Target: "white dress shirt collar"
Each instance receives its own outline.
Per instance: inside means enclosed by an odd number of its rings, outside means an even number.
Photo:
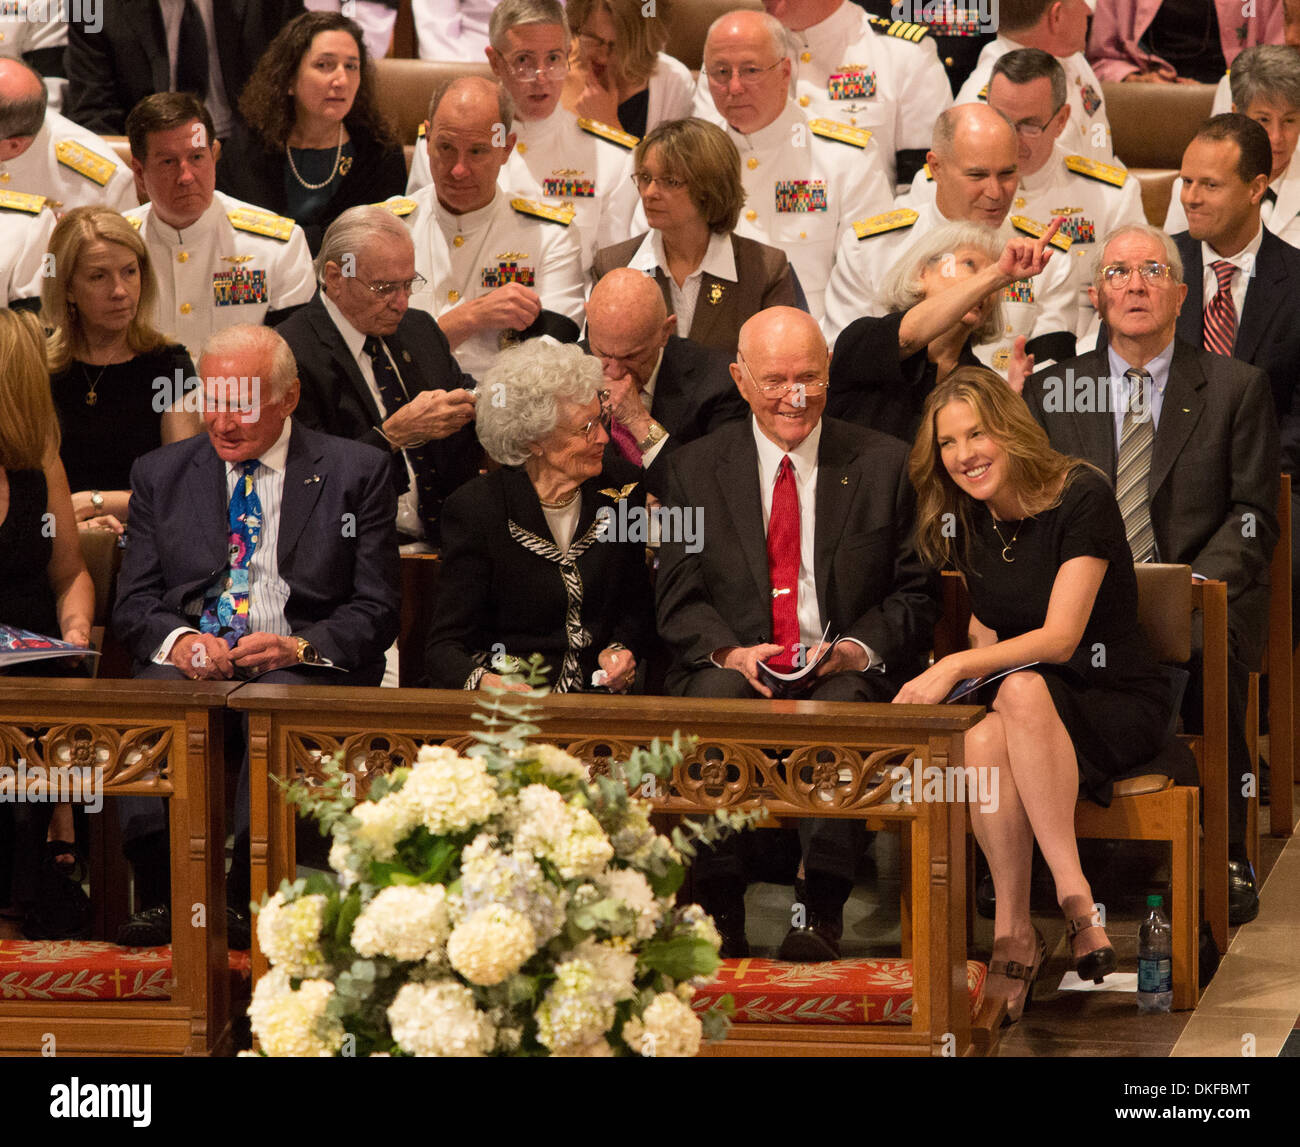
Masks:
[[[292,425],[292,418],[286,418],[281,432],[274,444],[261,454],[257,460],[262,467],[279,472],[285,471]],[[243,462],[225,462],[228,481],[242,469]]]
[[[328,296],[322,288],[321,297],[324,308],[338,330],[354,359],[358,359],[363,352],[364,343],[368,336],[357,330],[346,317],[341,310]]]
[[[751,426],[758,453],[760,481],[766,488],[775,482],[782,460],[788,454],[800,485],[804,485],[817,467],[818,451],[822,426],[820,418],[814,428],[794,450],[788,452],[768,438],[758,424],[757,419],[751,416]]]

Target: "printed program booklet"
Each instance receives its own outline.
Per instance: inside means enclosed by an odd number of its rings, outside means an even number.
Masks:
[[[0,668],[25,662],[74,656],[99,655],[98,651],[77,646],[60,640],[12,626],[0,624]]]

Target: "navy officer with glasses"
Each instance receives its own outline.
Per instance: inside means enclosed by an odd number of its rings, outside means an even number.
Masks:
[[[399,542],[415,551],[439,546],[441,503],[452,491],[477,473],[480,455],[473,428],[476,404],[475,381],[461,371],[441,330],[428,313],[409,307],[410,297],[424,282],[415,269],[415,251],[405,225],[382,206],[360,206],[345,210],[325,232],[316,264],[320,287],[315,297],[278,327],[298,363],[300,395],[295,418],[310,428],[378,447],[390,458],[392,487],[397,495],[397,527]]]
[[[673,695],[740,699],[772,696],[761,666],[787,673],[812,665],[797,696],[817,700],[887,702],[923,664],[937,614],[936,579],[924,569],[913,543],[914,493],[906,472],[907,447],[897,439],[824,416],[830,357],[815,319],[794,307],[774,307],[759,312],[743,326],[731,376],[752,414],[677,449],[667,460],[663,503],[701,517],[702,538],[663,537],[656,588],[658,627],[673,656],[665,687]],[[802,820],[803,888],[795,894],[807,908],[807,926],[790,930],[779,958],[811,961],[838,958],[843,914],[863,840],[861,821]],[[743,891],[773,833],[742,834],[701,855],[694,867],[696,894],[720,927],[724,956],[747,956]]]
[[[575,115],[560,104],[569,65],[571,37],[563,6],[556,0],[502,0],[491,14],[487,58],[497,79],[513,100],[515,144],[497,180],[509,198],[522,198],[542,204],[557,220],[571,224],[580,241],[583,273],[589,272],[597,248],[627,239],[638,197],[630,180],[632,169],[631,151],[638,139],[613,125]],[[430,155],[417,146],[406,191],[410,194],[431,182]]]
[[[1109,235],[1100,249],[1091,294],[1107,333],[1107,346],[1038,371],[1026,383],[1022,394],[1056,450],[1092,462],[1113,482],[1134,560],[1188,564],[1195,576],[1227,582],[1228,594],[1229,920],[1243,924],[1259,911],[1254,874],[1246,855],[1246,776],[1252,772],[1245,735],[1248,673],[1259,665],[1267,623],[1270,561],[1278,536],[1279,433],[1267,374],[1258,368],[1175,337],[1178,317],[1188,292],[1179,251],[1169,235],[1143,224],[1132,224]],[[1200,719],[1201,701],[1189,688],[1182,712],[1190,730]]]
[[[385,204],[407,224],[415,243],[416,269],[427,282],[412,298],[413,306],[431,312],[447,337],[462,369],[481,378],[501,349],[525,338],[547,334],[565,342],[577,341],[585,291],[579,243],[567,215],[537,201],[507,194],[498,180],[515,144],[513,103],[507,90],[485,77],[463,77],[436,91],[431,102],[426,140],[434,181],[410,197],[395,197]]]

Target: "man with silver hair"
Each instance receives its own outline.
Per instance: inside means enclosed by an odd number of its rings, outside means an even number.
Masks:
[[[1260,208],[1263,223],[1275,236],[1300,247],[1300,165],[1291,163],[1300,134],[1300,51],[1290,37],[1286,45],[1268,44],[1245,49],[1233,62],[1231,72],[1219,83],[1211,115],[1234,110],[1258,122],[1267,131],[1273,156],[1269,185]],[[1172,235],[1187,228],[1187,217],[1177,194],[1173,195],[1164,228]],[[1288,35],[1300,40],[1300,19],[1288,19]],[[1300,16],[1300,2],[1292,1],[1288,16]]]
[[[502,467],[468,483],[447,500],[444,517],[444,549],[438,601],[427,650],[429,682],[436,687],[473,689],[497,685],[533,653],[541,654],[551,669],[549,683],[556,692],[627,691],[654,640],[653,610],[645,554],[646,530],[628,526],[636,521],[646,526],[645,491],[639,471],[624,459],[604,454],[609,440],[601,419],[601,365],[577,347],[535,338],[504,352],[482,382],[494,399],[480,410],[477,430],[485,449]]]
[[[1224,580],[1228,586],[1229,670],[1229,920],[1236,925],[1253,918],[1259,909],[1254,875],[1246,855],[1246,778],[1253,773],[1246,741],[1246,698],[1249,672],[1259,665],[1267,623],[1270,561],[1278,536],[1279,437],[1268,378],[1260,369],[1176,338],[1177,317],[1188,292],[1177,248],[1167,234],[1145,225],[1127,225],[1108,235],[1100,251],[1091,295],[1108,331],[1108,346],[1037,372],[1024,386],[1024,398],[1056,449],[1094,464],[1114,482],[1133,560],[1188,564],[1197,577]],[[1185,720],[1199,722],[1200,699],[1189,696],[1182,709]]]
[[[512,129],[514,108],[509,93],[484,77],[462,77],[434,93],[430,107],[425,145],[433,170],[433,183],[408,197],[394,197],[385,204],[408,225],[415,243],[416,269],[425,281],[411,302],[435,316],[463,368],[474,375],[483,373],[503,347],[519,340],[549,334],[561,341],[576,341],[585,292],[580,243],[567,215],[533,201],[510,197],[498,182],[517,140]]]
[[[963,104],[950,109],[938,117],[927,162],[934,177],[934,200],[911,195],[901,198],[892,211],[856,221],[842,234],[826,294],[825,331],[830,342],[858,316],[888,313],[881,293],[884,275],[914,238],[950,221],[967,221],[999,229],[1004,242],[1018,232],[1038,239],[1051,229],[1051,220],[1010,215],[1020,181],[1017,133],[1004,117],[983,104]],[[1079,301],[1067,257],[1072,241],[1056,233],[1050,241],[1056,253],[1039,275],[1019,280],[1004,289],[1006,322],[996,338],[975,348],[979,360],[1005,375],[1014,356],[1026,354],[1041,362],[1072,356]]]
[[[348,208],[326,231],[315,265],[320,286],[315,297],[277,327],[297,359],[302,392],[296,416],[305,426],[377,447],[389,456],[393,489],[398,496],[397,525],[400,544],[423,550],[438,547],[438,519],[443,499],[477,472],[480,453],[473,431],[476,395],[474,380],[460,369],[442,330],[427,312],[409,306],[412,292],[419,286],[414,245],[405,225],[382,205]]]
[[[886,209],[893,200],[893,186],[881,151],[868,131],[834,120],[808,117],[790,93],[791,62],[784,29],[778,20],[761,12],[738,9],[713,22],[705,44],[701,78],[706,81],[716,111],[741,156],[746,205],[735,228],[736,235],[784,249],[807,296],[808,310],[820,321],[823,314],[824,288],[836,257],[836,241],[853,220]]]
[[[638,140],[615,126],[576,116],[559,104],[569,65],[570,34],[563,7],[557,0],[501,0],[490,17],[487,57],[495,75],[514,101],[516,144],[498,178],[504,194],[537,202],[556,219],[575,225],[581,242],[583,273],[589,272],[597,249],[628,239],[638,197],[632,181],[632,151]],[[430,157],[422,146],[415,148],[407,190],[409,195],[431,182]]]
[[[326,669],[330,684],[377,685],[383,676],[385,651],[397,637],[400,601],[394,501],[388,460],[377,449],[311,430],[292,418],[300,394],[296,365],[286,342],[270,328],[240,324],[211,335],[199,359],[207,434],[162,447],[138,459],[131,472],[132,516],[112,623],[134,662],[134,676],[162,680],[224,680],[256,677],[267,683],[321,683]],[[136,889],[143,908],[119,933],[120,944],[165,944],[170,936],[165,823],[154,799],[124,810],[125,850],[136,866]],[[247,833],[248,784],[245,766],[235,810],[237,864],[230,877],[231,926],[247,934],[247,919],[233,907],[248,902]]]

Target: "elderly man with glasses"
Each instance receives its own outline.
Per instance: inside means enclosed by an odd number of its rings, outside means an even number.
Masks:
[[[583,273],[589,271],[597,248],[627,239],[638,198],[630,178],[632,171],[631,151],[638,139],[614,126],[574,115],[559,104],[569,66],[570,32],[559,0],[502,0],[491,15],[487,56],[493,72],[513,102],[515,142],[497,178],[507,197],[522,197],[545,206],[549,218],[572,225],[580,240]],[[416,148],[407,189],[411,194],[431,182],[430,158],[422,147]]]
[[[441,504],[448,494],[477,473],[480,454],[474,432],[475,382],[459,369],[443,332],[427,313],[409,307],[411,292],[420,286],[413,244],[405,226],[382,206],[357,206],[346,211],[326,230],[316,264],[320,287],[315,297],[278,327],[297,360],[301,391],[295,418],[313,429],[378,447],[390,458],[391,482],[397,497],[397,528],[400,543],[425,549],[438,546]]]
[[[1145,225],[1127,225],[1106,238],[1099,255],[1091,294],[1108,332],[1108,346],[1040,371],[1026,382],[1022,395],[1057,450],[1093,463],[1114,482],[1133,560],[1186,563],[1198,577],[1223,580],[1228,586],[1229,881],[1230,923],[1245,923],[1259,911],[1254,878],[1245,850],[1247,776],[1252,772],[1245,734],[1248,674],[1259,663],[1267,623],[1270,559],[1279,534],[1276,512],[1279,466],[1279,434],[1267,375],[1256,367],[1176,338],[1178,316],[1188,293],[1178,248],[1169,236]],[[1199,719],[1201,700],[1189,692],[1182,711],[1189,728]]]
[[[665,538],[656,589],[659,632],[673,653],[666,689],[676,695],[734,698],[771,697],[769,669],[787,673],[813,665],[797,695],[818,700],[887,702],[922,662],[937,612],[935,583],[920,561],[911,539],[915,497],[906,472],[907,446],[880,433],[824,417],[830,356],[814,318],[793,308],[775,307],[759,312],[744,325],[732,377],[752,416],[682,446],[667,459],[664,503],[704,514],[702,546]],[[838,957],[843,904],[850,893],[861,840],[860,821],[802,821],[804,888],[796,894],[804,909],[781,949],[782,959],[814,960]],[[702,857],[695,865],[696,892],[720,925],[726,955],[746,955],[743,892],[755,843],[743,837]]]
[[[415,243],[417,269],[425,281],[412,298],[413,306],[429,311],[438,321],[462,368],[480,378],[503,347],[545,333],[565,342],[577,341],[585,291],[579,244],[565,215],[540,203],[509,196],[498,181],[515,145],[512,102],[506,90],[483,77],[464,77],[435,92],[431,103],[426,140],[434,182],[408,198],[394,197],[386,205],[407,223]]]

